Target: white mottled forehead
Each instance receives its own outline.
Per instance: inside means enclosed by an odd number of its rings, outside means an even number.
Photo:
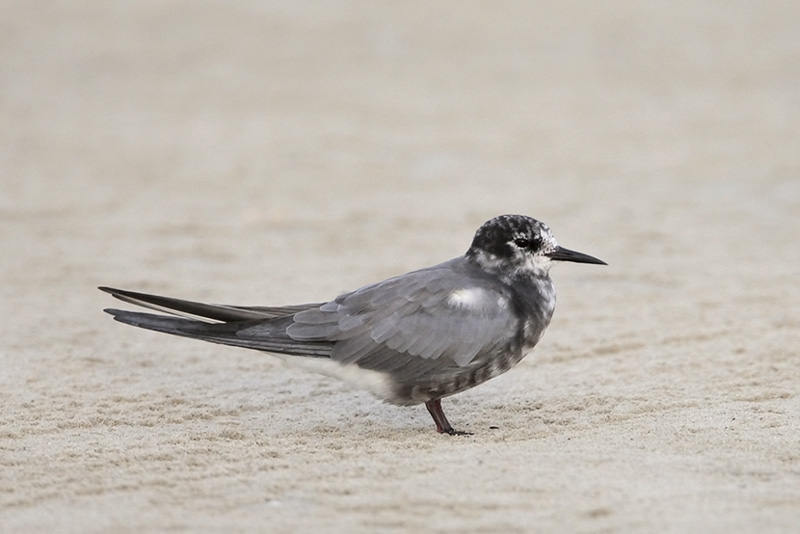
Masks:
[[[544,223],[535,219],[527,228],[518,228],[512,235],[512,240],[519,238],[527,239],[533,237],[539,237],[542,242],[542,251],[548,252],[554,250],[559,246],[550,228]]]
[[[542,227],[542,236],[544,243],[543,250],[548,252],[554,250],[559,246],[552,232],[548,226],[543,223],[540,223]]]
[[[514,237],[529,237],[537,234],[543,237],[550,236],[552,237],[552,233],[549,227],[545,223],[531,219],[526,226],[518,226],[513,233]]]

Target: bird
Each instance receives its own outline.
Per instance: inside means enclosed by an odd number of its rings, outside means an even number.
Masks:
[[[494,217],[479,227],[466,253],[443,263],[410,272],[356,289],[324,302],[282,306],[242,306],[209,304],[100,286],[99,289],[124,302],[162,312],[157,314],[109,308],[104,310],[120,322],[145,329],[215,343],[263,351],[363,387],[389,403],[402,406],[425,405],[440,434],[469,435],[453,428],[442,410],[442,399],[472,388],[509,370],[528,354],[541,339],[553,315],[557,295],[548,271],[557,261],[608,265],[595,257],[559,246],[549,226],[529,216],[510,214]]]

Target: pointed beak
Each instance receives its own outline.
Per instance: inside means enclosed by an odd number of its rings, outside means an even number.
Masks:
[[[567,249],[559,246],[554,252],[547,254],[551,259],[558,261],[566,261],[580,263],[607,265],[607,263],[590,255]]]

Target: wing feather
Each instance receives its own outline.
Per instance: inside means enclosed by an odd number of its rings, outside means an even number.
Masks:
[[[510,296],[502,283],[476,275],[454,276],[453,265],[443,265],[415,272],[356,290],[322,306],[295,314],[293,323],[286,331],[292,338],[305,341],[324,340],[334,341],[331,358],[343,364],[353,363],[366,368],[393,373],[429,373],[441,368],[468,366],[477,359],[485,358],[511,343],[517,329],[517,319],[510,305]]]

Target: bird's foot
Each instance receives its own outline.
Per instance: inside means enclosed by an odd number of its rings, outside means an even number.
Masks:
[[[445,416],[441,406],[441,399],[435,399],[425,403],[425,405],[432,417],[436,425],[437,432],[450,435],[473,435],[470,432],[454,430]]]
[[[456,436],[470,436],[474,435],[472,432],[456,430],[452,428],[448,428],[450,429],[446,429],[440,430],[440,433],[449,434],[447,435]]]

